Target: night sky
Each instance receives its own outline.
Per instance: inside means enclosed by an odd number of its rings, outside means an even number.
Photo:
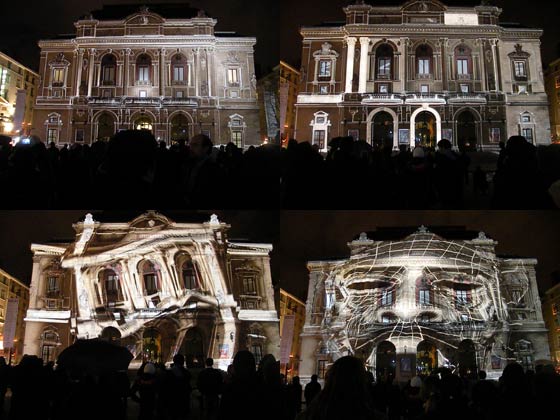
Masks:
[[[346,244],[362,232],[375,231],[377,227],[393,227],[446,226],[463,226],[468,230],[483,231],[491,238],[498,242],[497,254],[535,258],[540,262],[537,268],[537,277],[539,289],[544,291],[553,285],[552,273],[560,268],[560,241],[557,236],[560,231],[560,214],[556,212],[531,212],[453,211],[449,212],[439,211],[385,211],[371,212],[363,211],[353,212],[315,211],[313,212],[282,212],[280,230],[280,243],[276,250],[276,267],[281,267],[277,275],[277,279],[283,288],[304,300],[307,294],[308,274],[305,262],[313,260],[347,258],[350,252]]]
[[[32,253],[30,249],[31,243],[46,243],[50,241],[71,240],[75,239],[75,233],[71,224],[84,220],[86,213],[91,212],[96,220],[110,219],[111,222],[129,222],[142,213],[131,211],[122,212],[112,211],[104,212],[84,210],[74,210],[70,211],[0,211],[0,267],[26,284],[30,284],[32,268]],[[278,239],[278,212],[272,211],[263,212],[251,211],[216,211],[220,221],[230,224],[229,239],[247,241],[259,243],[271,243],[276,246]],[[164,215],[173,220],[186,223],[192,222],[209,221],[211,212],[199,212],[159,211]],[[276,258],[273,250],[271,262],[274,271]],[[276,275],[272,283],[276,283]]]
[[[327,21],[344,21],[345,17],[342,7],[355,3],[353,0],[307,0],[303,2],[299,0],[286,0],[281,2],[280,16],[282,29],[280,39],[280,56],[289,63],[299,68],[301,64],[301,37],[298,30],[302,26],[312,26]],[[501,17],[501,22],[516,22],[528,27],[532,27],[544,29],[542,54],[545,64],[560,56],[559,50],[560,38],[560,26],[557,21],[560,14],[560,1],[542,0],[523,1],[519,0],[493,0],[489,2],[503,9]],[[463,6],[470,7],[481,4],[481,0],[443,0],[442,2],[449,6]],[[366,0],[366,3],[375,6],[387,5],[392,6],[398,6],[404,4],[405,0],[398,1],[392,0]]]
[[[36,42],[40,39],[46,39],[61,34],[75,33],[74,22],[81,16],[88,14],[93,10],[101,9],[104,4],[144,4],[148,6],[155,3],[189,3],[192,7],[203,9],[212,17],[218,20],[216,31],[234,31],[243,36],[255,36],[257,40],[255,55],[256,63],[264,73],[279,63],[278,47],[279,43],[278,23],[279,4],[278,0],[246,0],[242,1],[220,0],[192,0],[187,2],[176,0],[86,0],[12,1],[2,0],[0,32],[0,50],[36,71],[39,61],[39,49]]]

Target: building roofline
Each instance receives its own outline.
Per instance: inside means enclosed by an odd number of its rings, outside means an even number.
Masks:
[[[34,75],[38,77],[40,77],[38,73],[32,70],[28,67],[22,64],[18,61],[14,59],[6,54],[0,51],[0,57],[1,57],[5,58],[16,64],[22,68],[30,72]]]
[[[293,66],[287,63],[286,61],[280,60],[280,65],[288,68],[292,71],[300,75],[300,71],[296,70]]]
[[[25,287],[29,292],[29,286],[24,283],[20,280],[15,277],[4,270],[5,269],[0,268],[0,274],[4,275],[4,276],[8,277],[13,281],[14,281],[20,285],[20,286]]]
[[[305,303],[301,300],[289,292],[282,288],[280,288],[280,292],[281,296],[283,294],[294,300],[298,303],[304,306],[305,306]]]

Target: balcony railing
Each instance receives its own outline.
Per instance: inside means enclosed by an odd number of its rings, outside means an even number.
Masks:
[[[432,80],[433,78],[433,74],[429,73],[420,73],[416,74],[416,79],[419,80]]]
[[[69,302],[69,298],[65,297],[42,297],[42,299],[44,303],[44,309],[51,310],[64,310],[69,309],[70,305]]]
[[[457,80],[467,81],[472,79],[472,75],[470,74],[457,74],[456,77]]]
[[[171,83],[174,86],[188,86],[188,81],[186,80],[172,80]]]
[[[152,84],[151,80],[137,80],[136,82],[136,86],[151,86]]]

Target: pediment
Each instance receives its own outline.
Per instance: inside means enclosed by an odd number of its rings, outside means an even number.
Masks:
[[[136,13],[126,18],[123,22],[127,25],[140,25],[138,26],[147,25],[156,25],[160,24],[164,22],[164,18],[157,14],[150,12],[145,11]]]
[[[405,3],[402,7],[402,12],[424,13],[443,12],[447,10],[447,6],[439,1],[435,0],[412,0]]]

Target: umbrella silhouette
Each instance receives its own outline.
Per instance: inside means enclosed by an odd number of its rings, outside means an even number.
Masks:
[[[95,374],[120,371],[127,370],[130,362],[134,356],[125,348],[104,340],[98,339],[91,339],[89,340],[78,340],[72,345],[62,351],[57,360],[58,367],[68,371]]]

